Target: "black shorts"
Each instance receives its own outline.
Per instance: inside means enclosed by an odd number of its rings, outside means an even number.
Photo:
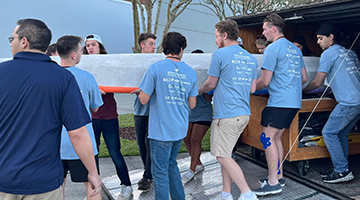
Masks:
[[[262,112],[261,123],[261,125],[265,127],[270,126],[278,129],[289,128],[293,120],[299,109],[297,108],[287,108],[269,107],[265,107]]]
[[[70,173],[70,174],[72,182],[88,182],[88,172],[86,168],[79,158],[76,160],[62,160],[63,167],[64,171],[64,178],[66,178],[68,170]],[[98,172],[99,174],[99,166],[98,155],[94,156]]]
[[[197,122],[192,122],[190,123],[202,125],[210,127],[212,122],[210,121],[195,121]]]

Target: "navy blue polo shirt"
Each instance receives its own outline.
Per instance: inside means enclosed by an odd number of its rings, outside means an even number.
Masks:
[[[69,132],[92,122],[86,110],[76,81],[71,73],[54,62],[45,54],[30,52],[20,52],[15,55],[13,60],[0,63],[0,179],[0,192],[15,194],[22,194],[27,195],[48,192],[59,188],[63,181],[63,169],[60,157],[60,151],[61,129],[63,124]]]

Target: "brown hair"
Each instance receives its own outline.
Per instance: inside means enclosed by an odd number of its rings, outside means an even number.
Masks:
[[[285,23],[284,19],[279,16],[278,14],[274,13],[271,14],[265,17],[265,20],[264,18],[263,23],[267,22],[268,23],[268,27],[271,27],[272,25],[276,26],[279,32],[279,33],[283,34],[285,29]]]
[[[229,40],[233,41],[237,41],[239,32],[237,23],[235,21],[228,19],[217,23],[215,26],[215,27],[220,34],[223,35],[225,33],[227,33],[228,37]]]

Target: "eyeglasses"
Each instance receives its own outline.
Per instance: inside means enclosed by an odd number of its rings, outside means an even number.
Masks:
[[[9,37],[8,39],[10,43],[11,44],[15,38],[24,38],[22,37]]]

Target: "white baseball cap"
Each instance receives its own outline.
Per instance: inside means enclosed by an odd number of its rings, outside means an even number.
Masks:
[[[89,35],[85,38],[85,43],[88,41],[94,40],[102,44],[102,41],[99,35],[93,34],[91,34]],[[90,36],[94,36],[90,38],[87,38],[88,37]]]

